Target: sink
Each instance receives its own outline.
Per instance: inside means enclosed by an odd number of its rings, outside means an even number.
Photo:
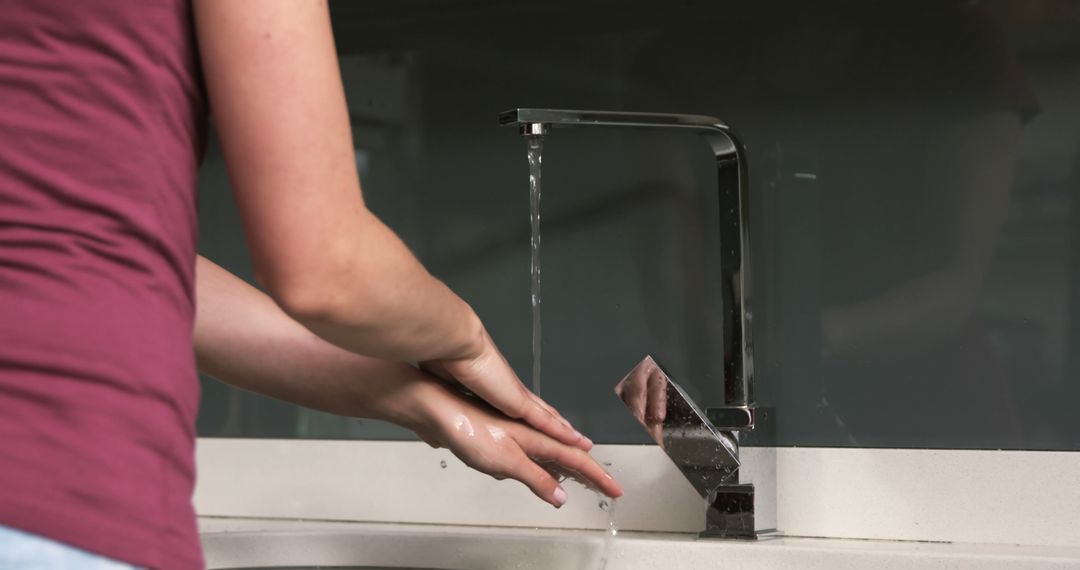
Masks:
[[[340,569],[505,570],[599,569],[605,538],[601,531],[465,526],[313,521],[271,519],[202,518],[199,525],[209,570],[332,568]],[[1080,548],[779,537],[752,541],[701,540],[694,534],[621,532],[612,544],[607,570],[699,570],[708,569],[773,570],[778,569],[823,570],[873,568],[877,570],[924,569],[1003,570],[1021,567],[1029,570],[1080,568]]]
[[[600,561],[604,541],[601,531],[585,531],[491,527],[339,522],[289,520],[200,518],[200,529],[208,570],[263,568],[365,568],[421,569],[425,570],[552,569],[597,568]]]
[[[204,518],[199,522],[209,570],[328,568],[353,569],[494,570],[498,569],[537,570],[599,568],[605,539],[600,531],[492,527],[254,519]],[[622,532],[612,545],[608,570],[740,568],[744,570],[874,568],[880,570],[922,568],[1001,570],[1023,567],[1030,570],[1080,568],[1080,548],[907,542],[781,537],[752,541],[700,540],[694,534]]]

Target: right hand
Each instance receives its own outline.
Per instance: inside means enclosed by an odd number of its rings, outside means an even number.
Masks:
[[[561,477],[571,477],[587,487],[616,498],[624,494],[621,486],[582,448],[555,440],[528,424],[507,417],[483,403],[435,382],[420,383],[415,391],[416,406],[424,412],[416,425],[411,426],[423,440],[433,447],[446,447],[467,465],[499,480],[510,478],[523,482],[536,496],[559,508],[566,502],[567,494],[560,484]]]
[[[485,330],[481,330],[480,338],[476,348],[463,357],[428,361],[419,364],[422,369],[444,380],[458,383],[510,418],[520,420],[563,444],[575,446],[585,451],[591,450],[592,442],[577,431],[551,406],[524,386]]]

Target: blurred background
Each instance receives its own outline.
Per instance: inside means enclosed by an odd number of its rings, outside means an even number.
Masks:
[[[522,379],[530,383],[529,202],[525,144],[514,129],[497,127],[498,112],[519,106],[709,114],[719,117],[741,135],[749,150],[757,403],[774,409],[775,425],[753,441],[773,445],[1080,450],[1080,209],[1080,1],[1074,0],[730,1],[562,0],[409,0],[354,2],[330,2],[364,192],[371,209],[398,232],[427,267],[473,305]],[[545,140],[542,213],[543,395],[597,443],[638,443],[650,441],[611,390],[645,354],[653,354],[701,405],[719,404],[722,387],[718,205],[713,159],[706,145],[692,135],[622,130],[559,130]],[[204,380],[199,435],[228,437],[410,439],[411,433],[378,422],[327,416]],[[220,152],[212,143],[200,175],[200,252],[247,279],[253,275]]]

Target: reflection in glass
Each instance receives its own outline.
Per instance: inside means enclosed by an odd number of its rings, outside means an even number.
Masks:
[[[754,260],[754,313],[757,404],[775,409],[777,442],[786,445],[1080,449],[1080,204],[1080,18],[1073,0],[892,0],[870,3],[852,0],[683,3],[629,0],[613,15],[608,2],[541,3],[507,0],[496,9],[469,2],[332,2],[332,9],[357,146],[365,160],[364,197],[432,270],[474,305],[520,376],[527,378],[530,363],[527,168],[517,136],[494,125],[497,112],[516,105],[696,113],[719,116],[738,127],[749,149]],[[569,131],[545,147],[544,243],[545,247],[545,395],[584,432],[601,444],[649,441],[610,393],[610,382],[645,353],[659,356],[690,398],[707,407],[722,402],[723,324],[715,175],[705,150],[692,136]],[[406,437],[384,425],[322,416],[206,382],[200,430],[205,435],[296,437]],[[219,154],[211,148],[200,191],[201,251],[248,278],[251,274]]]

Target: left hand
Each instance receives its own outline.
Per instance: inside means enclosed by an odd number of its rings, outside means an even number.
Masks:
[[[479,350],[474,354],[460,358],[429,361],[420,363],[421,369],[446,381],[458,383],[508,417],[519,420],[565,444],[575,446],[585,451],[591,450],[592,442],[577,431],[551,406],[525,387],[487,333],[483,332]]]
[[[426,442],[434,447],[446,447],[466,464],[499,480],[510,478],[523,482],[536,496],[557,507],[562,507],[568,496],[557,478],[570,477],[584,485],[612,497],[622,496],[622,487],[582,448],[556,440],[528,424],[509,418],[478,400],[459,393],[439,383],[429,381],[414,391],[417,405],[422,411],[420,418],[411,428]]]

